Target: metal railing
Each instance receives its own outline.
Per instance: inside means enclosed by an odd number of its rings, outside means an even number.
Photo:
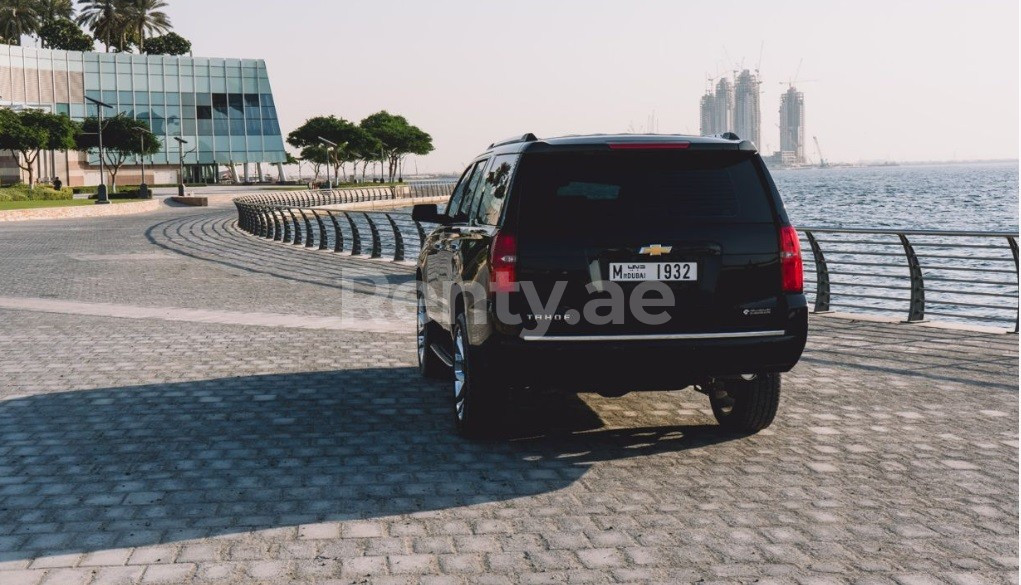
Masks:
[[[415,258],[424,241],[427,231],[422,223],[414,221],[408,213],[333,209],[327,207],[333,205],[377,201],[399,202],[405,199],[410,206],[415,200],[431,197],[448,197],[453,189],[454,183],[428,183],[424,184],[407,184],[394,187],[382,187],[303,191],[291,191],[280,193],[247,195],[233,199],[238,212],[238,228],[260,237],[310,248],[373,258],[384,258],[399,262]]]
[[[838,311],[900,316],[908,322],[918,322],[933,317],[942,320],[982,323],[1018,327],[1018,233],[1005,232],[829,228],[800,228],[806,276],[806,293],[815,313]],[[305,247],[367,257],[403,261],[416,258],[429,228],[400,212],[337,210],[322,206],[366,201],[393,200],[449,196],[453,182],[325,191],[302,191],[242,196],[235,199],[240,229],[261,237]]]
[[[920,322],[931,316],[944,320],[1006,325],[1013,322],[1014,332],[1018,331],[1018,234],[1010,232],[820,228],[801,228],[806,274],[806,291],[816,313],[836,310],[905,316],[907,322]]]

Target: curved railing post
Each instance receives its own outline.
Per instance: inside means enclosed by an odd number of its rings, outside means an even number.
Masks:
[[[369,226],[372,241],[371,246],[370,258],[378,258],[382,256],[381,249],[381,240],[378,228],[368,213],[362,212]]]
[[[286,222],[282,221],[282,216],[278,217],[279,208],[271,207],[270,211],[274,226],[274,232],[273,239],[276,241],[284,241],[286,228]]]
[[[1019,271],[1019,246],[1016,238],[1008,235],[1007,240],[1011,250],[1015,266],[1015,276],[1018,277]],[[1019,318],[1021,318],[1021,309],[1019,309],[1019,313],[1016,313],[1014,334],[1019,332]]]
[[[830,302],[831,298],[830,289],[830,281],[827,263],[820,246],[811,231],[804,231],[809,242],[813,255],[816,273],[816,294],[814,312],[828,312],[830,309]]]
[[[319,243],[318,250],[326,250],[328,246],[328,240],[326,236],[326,229],[322,218],[319,214],[316,209],[310,209],[318,225],[319,235]]]
[[[394,234],[395,242],[395,246],[394,261],[404,261],[406,254],[403,235],[397,223],[389,213],[383,215],[385,215],[391,226]]]
[[[305,234],[304,243],[305,247],[314,247],[314,235],[310,218],[306,214],[304,209],[299,209],[299,213],[300,213],[304,222],[305,228]]]
[[[341,252],[343,249],[343,243],[344,241],[341,229],[338,221],[332,210],[324,210],[330,218],[334,228],[335,240],[333,251],[336,252]]]
[[[414,221],[415,226],[416,226],[419,238],[419,242],[420,250],[424,245],[426,237],[426,233],[424,228],[421,222]]]
[[[908,264],[910,276],[910,302],[908,320],[910,322],[925,320],[925,305],[924,284],[922,271],[917,256],[906,235],[902,233],[897,233],[903,247]]]
[[[290,216],[293,223],[294,230],[292,239],[290,243],[297,245],[302,245],[301,228],[297,217],[294,212],[294,208],[288,208],[287,211]]]
[[[282,224],[283,228],[281,241],[287,243],[285,242],[290,242],[291,237],[292,227],[291,222],[287,218],[284,212],[284,208],[277,207],[277,211],[280,216],[280,220]]]
[[[351,229],[352,236],[351,255],[354,256],[362,255],[361,246],[361,241],[360,232],[350,213],[346,212],[343,212],[348,222]]]

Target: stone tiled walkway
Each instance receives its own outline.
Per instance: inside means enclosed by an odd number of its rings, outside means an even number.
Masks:
[[[705,398],[689,390],[607,399],[592,395],[526,401],[515,411],[519,432],[511,441],[463,443],[450,434],[447,387],[417,377],[411,333],[329,327],[331,317],[369,315],[401,323],[409,304],[401,293],[382,311],[378,301],[409,279],[408,267],[351,259],[251,238],[232,230],[229,211],[176,209],[141,216],[0,226],[0,298],[55,300],[31,308],[0,308],[0,584],[47,583],[664,583],[709,582],[1016,583],[1018,551],[1018,337],[816,318],[803,362],[787,377],[777,424],[755,437],[735,439],[717,432]],[[325,318],[322,327],[299,328],[201,317],[238,312]],[[176,319],[89,312],[98,304],[162,311]]]

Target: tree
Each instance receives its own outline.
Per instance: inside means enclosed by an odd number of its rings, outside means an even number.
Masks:
[[[327,163],[328,157],[325,147],[315,145],[311,145],[303,148],[300,152],[300,160],[312,164],[314,173],[313,183],[317,182],[320,174],[322,165]]]
[[[53,49],[76,51],[94,51],[94,39],[79,28],[74,22],[64,19],[58,19],[42,26],[38,33],[40,39],[46,47]]]
[[[122,114],[104,120],[102,136],[104,160],[110,170],[110,181],[113,192],[116,192],[116,177],[119,170],[129,157],[151,155],[161,150],[162,144],[151,131],[147,123]],[[90,150],[98,147],[98,117],[89,117],[82,123],[83,131],[77,141],[78,149],[83,150]]]
[[[314,117],[309,119],[301,126],[288,135],[287,142],[296,148],[321,147],[320,137],[337,144],[339,146],[330,148],[322,164],[328,164],[333,168],[335,177],[340,177],[343,170],[343,164],[361,159],[359,153],[355,148],[356,144],[360,146],[372,143],[372,138],[363,130],[354,124],[344,119],[332,115]]]
[[[166,13],[161,10],[169,5],[163,0],[121,0],[119,3],[125,28],[131,31],[131,35],[138,46],[140,52],[145,52],[145,40],[147,35],[167,33],[171,28],[170,20]]]
[[[427,154],[434,149],[430,135],[415,126],[409,124],[403,116],[394,115],[384,110],[369,116],[361,121],[360,126],[381,143],[382,147],[382,154],[388,164],[389,180],[392,182],[402,159],[409,154]]]
[[[92,33],[94,37],[104,43],[108,53],[111,47],[118,46],[123,50],[126,27],[120,5],[123,0],[79,0],[81,11],[76,20],[79,25],[86,26]]]
[[[73,19],[74,13],[74,9],[72,0],[35,0],[35,9],[39,19],[41,27],[59,20],[69,20]]]
[[[30,189],[35,185],[34,167],[42,150],[67,150],[75,147],[75,138],[80,129],[76,123],[66,116],[35,109],[27,109],[15,112],[9,109],[0,109],[0,150],[10,150],[20,155],[15,157],[20,168],[28,173],[28,181]]]
[[[153,37],[146,42],[144,52],[149,54],[158,55],[169,55],[173,56],[186,55],[190,53],[192,49],[192,45],[190,41],[179,35],[173,32],[169,32],[161,36]]]
[[[40,22],[36,4],[36,0],[0,0],[0,38],[5,44],[20,45],[22,36],[34,34],[38,30]]]

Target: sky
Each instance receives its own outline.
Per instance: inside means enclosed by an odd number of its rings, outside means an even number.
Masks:
[[[1014,1],[730,1],[582,0],[449,1],[235,0],[170,0],[168,11],[176,31],[192,41],[195,56],[262,58],[266,61],[284,134],[311,116],[330,113],[355,122],[381,109],[400,114],[433,136],[435,152],[408,160],[406,172],[458,172],[492,141],[529,132],[544,136],[655,130],[662,133],[698,133],[698,105],[708,77],[742,68],[760,69],[762,80],[762,151],[771,152],[779,147],[778,112],[780,95],[794,75],[805,96],[807,153],[818,158],[810,137],[816,135],[827,160],[851,162],[880,159],[905,161],[1018,158],[1019,118],[1018,2]]]

